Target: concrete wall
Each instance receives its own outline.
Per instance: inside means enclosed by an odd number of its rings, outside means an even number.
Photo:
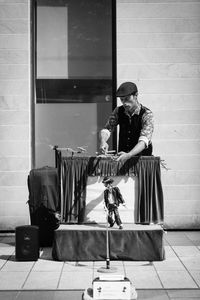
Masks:
[[[0,0],[0,230],[10,230],[14,228],[18,225],[29,223],[28,210],[26,202],[28,198],[27,187],[27,175],[30,168],[30,78],[29,74],[30,64],[30,17],[29,0]]]
[[[174,228],[200,228],[200,174],[199,170],[200,164],[199,146],[200,130],[199,118],[200,100],[200,1],[190,0],[177,1],[173,0],[124,0],[117,0],[117,60],[118,84],[127,80],[135,81],[138,85],[140,91],[139,98],[141,102],[151,108],[155,114],[154,154],[160,156],[165,162],[169,170],[162,169],[162,177],[165,201],[165,222],[167,227]],[[27,176],[31,166],[30,113],[30,0],[0,0],[0,230],[8,230],[13,229],[18,225],[29,223],[28,207],[26,203],[28,198],[27,181]]]
[[[165,210],[165,221],[166,227],[175,228],[200,228],[200,111],[200,1],[190,0],[179,1],[175,0],[117,0],[117,58],[118,84],[124,81],[135,81],[139,88],[139,98],[140,102],[152,109],[155,115],[155,130],[153,139],[154,147],[154,155],[159,156],[163,159],[169,169],[168,172],[162,167],[162,179],[164,192]]]

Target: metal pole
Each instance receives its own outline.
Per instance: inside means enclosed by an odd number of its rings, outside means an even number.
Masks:
[[[106,267],[102,267],[97,270],[98,272],[105,273],[110,273],[118,271],[116,270],[118,269],[114,267],[110,267],[110,259],[109,238],[108,217],[108,209],[106,209]]]
[[[107,212],[106,216],[107,220],[106,233],[106,268],[109,269],[110,269],[110,261],[109,246],[109,239],[108,224],[108,210],[106,210]]]

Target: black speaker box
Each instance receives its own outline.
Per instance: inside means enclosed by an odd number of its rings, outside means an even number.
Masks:
[[[39,256],[39,230],[38,226],[26,225],[22,226],[20,226],[16,227],[15,234],[15,256],[16,260],[23,261],[34,261],[38,260]]]

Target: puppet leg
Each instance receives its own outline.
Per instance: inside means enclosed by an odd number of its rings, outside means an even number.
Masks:
[[[115,223],[113,219],[113,209],[109,209],[108,212],[108,221],[110,225],[110,227],[113,227],[114,223]]]
[[[114,209],[115,221],[116,223],[119,227],[121,230],[123,228],[121,219],[119,213],[118,208],[116,208]]]

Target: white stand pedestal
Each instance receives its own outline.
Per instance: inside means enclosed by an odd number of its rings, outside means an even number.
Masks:
[[[114,300],[118,299],[123,300],[132,300],[137,299],[137,293],[135,289],[132,285],[129,279],[121,275],[103,275],[99,277],[98,277],[93,280],[93,288],[89,288],[85,290],[83,296],[83,300],[87,300],[91,299],[98,300],[103,300],[105,299]]]

